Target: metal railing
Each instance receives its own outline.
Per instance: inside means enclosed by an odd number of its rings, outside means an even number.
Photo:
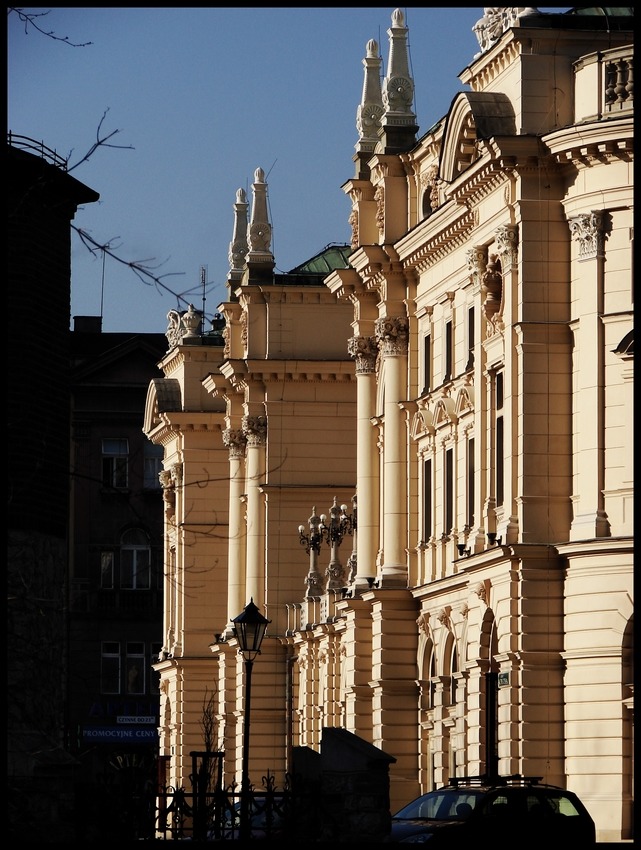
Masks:
[[[25,136],[14,134],[8,130],[8,144],[12,147],[33,152],[42,158],[65,171],[68,169],[68,160],[58,155],[56,151],[45,146],[43,142],[35,140]]]

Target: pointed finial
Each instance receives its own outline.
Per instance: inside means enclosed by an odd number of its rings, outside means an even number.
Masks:
[[[384,112],[381,87],[380,72],[382,62],[377,41],[372,39],[367,42],[365,59],[363,60],[364,72],[364,78],[361,102],[357,110],[356,125],[360,138],[355,146],[357,152],[369,153],[373,152],[378,139],[382,116]]]
[[[407,149],[415,144],[418,128],[413,110],[414,84],[409,68],[408,29],[405,25],[405,17],[401,9],[395,9],[392,15],[392,27],[388,29],[389,43],[389,53],[387,74],[383,83],[382,98],[385,111],[381,121],[382,131],[379,149],[383,152],[396,152]]]
[[[267,187],[264,170],[259,167],[254,172],[255,181],[252,185],[253,193],[253,201],[249,231],[249,250],[247,256],[247,263],[250,273],[250,278],[265,278],[273,273],[275,261],[270,249],[271,243],[272,229],[268,218],[267,195]]]
[[[239,188],[236,193],[236,201],[234,205],[234,227],[232,239],[230,243],[228,257],[230,265],[229,279],[238,280],[242,277],[243,271],[246,266],[246,257],[248,250],[247,232],[248,224],[248,204],[245,189]]]

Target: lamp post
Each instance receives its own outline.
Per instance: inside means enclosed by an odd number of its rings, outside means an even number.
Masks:
[[[330,562],[326,572],[329,580],[327,590],[340,590],[345,584],[345,573],[338,556],[338,548],[346,534],[356,534],[356,496],[352,501],[354,511],[352,515],[347,514],[348,507],[344,504],[339,506],[335,497],[331,506],[329,520],[326,514],[317,515],[315,506],[308,521],[309,533],[307,533],[303,524],[298,527],[300,545],[304,546],[310,557],[310,568],[306,581],[308,585],[308,596],[313,596],[312,587],[322,591],[321,584],[322,579],[317,569],[317,558],[320,553],[323,540],[330,546]],[[351,574],[355,569],[355,552],[350,556],[351,568]]]
[[[250,836],[249,787],[250,787],[248,767],[249,763],[251,690],[251,679],[254,659],[260,652],[261,645],[267,626],[271,622],[260,613],[252,598],[242,613],[232,620],[234,634],[238,641],[239,648],[238,652],[243,656],[245,667],[245,696],[243,750],[241,788],[241,803],[240,836],[241,840],[247,840]]]

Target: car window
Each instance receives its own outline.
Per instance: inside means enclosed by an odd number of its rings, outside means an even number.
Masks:
[[[555,813],[566,816],[580,816],[580,813],[573,801],[570,797],[562,793],[551,793],[546,796],[547,801],[552,807]]]
[[[429,792],[406,806],[397,812],[394,817],[398,819],[414,819],[419,818],[435,820],[465,820],[473,811],[483,792],[458,790],[454,791],[450,790]]]

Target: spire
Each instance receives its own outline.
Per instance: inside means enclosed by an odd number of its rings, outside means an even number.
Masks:
[[[381,145],[378,152],[389,153],[397,153],[408,149],[415,144],[418,127],[413,109],[414,83],[409,71],[408,32],[402,10],[397,8],[392,14],[392,25],[388,32],[390,43],[387,75],[383,84],[382,98],[385,109],[382,121]]]
[[[272,230],[268,220],[267,201],[267,185],[265,181],[265,174],[262,168],[257,168],[254,175],[255,181],[252,185],[253,193],[253,201],[249,234],[249,251],[247,255],[247,265],[250,271],[250,279],[255,276],[264,277],[266,272],[271,277],[275,263],[274,258],[270,250]]]
[[[356,125],[359,135],[359,139],[355,147],[357,153],[372,154],[378,141],[382,115],[384,111],[383,104],[380,73],[382,62],[377,41],[372,39],[367,42],[366,49],[366,55],[363,60],[364,72],[364,77],[361,104],[357,108]]]
[[[241,281],[246,264],[246,257],[248,250],[247,232],[248,224],[248,205],[245,189],[239,188],[236,193],[236,201],[234,205],[234,227],[232,240],[230,243],[228,257],[230,264],[228,279],[229,283]]]

